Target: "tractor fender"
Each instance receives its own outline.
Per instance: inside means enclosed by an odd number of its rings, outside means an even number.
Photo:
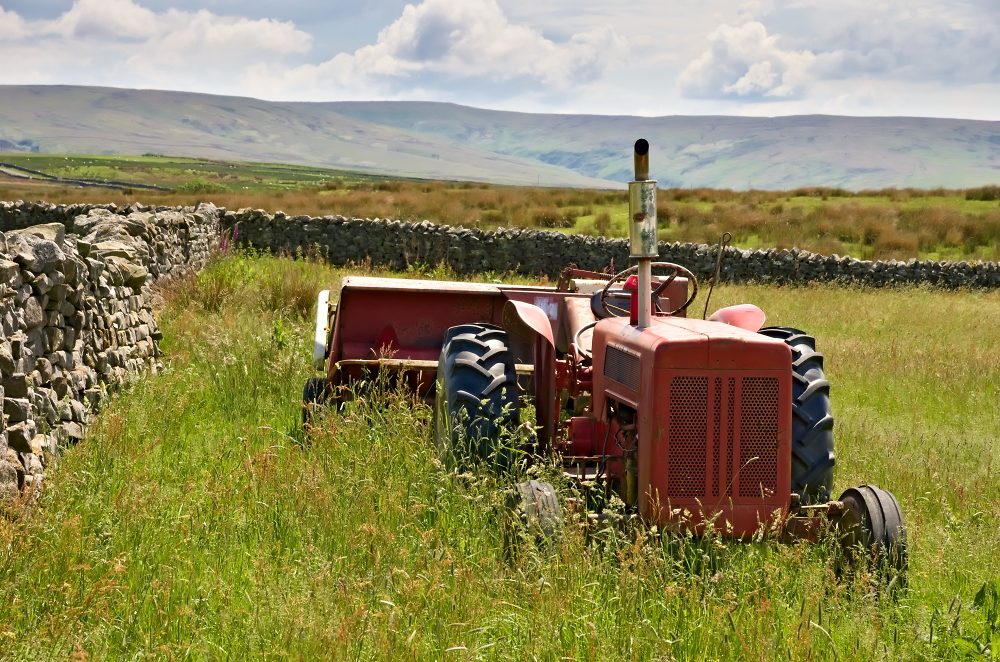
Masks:
[[[766,319],[765,313],[758,307],[752,304],[740,304],[720,309],[713,313],[708,319],[710,321],[720,322],[746,330],[755,333],[759,331],[763,326]]]
[[[545,340],[550,346],[555,347],[551,325],[545,312],[539,307],[529,303],[509,299],[504,305],[502,318],[503,324],[507,331],[526,340],[534,340],[536,334]]]
[[[534,387],[536,407],[536,419],[539,449],[544,452],[555,436],[559,415],[559,405],[557,401],[556,372],[556,355],[552,329],[548,316],[540,307],[524,302],[509,299],[504,306],[502,317],[503,324],[508,332],[533,342],[534,346]]]

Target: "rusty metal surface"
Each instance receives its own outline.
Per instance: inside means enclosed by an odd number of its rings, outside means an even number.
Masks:
[[[806,541],[812,543],[818,543],[820,539],[820,534],[824,524],[824,519],[816,517],[800,517],[796,516],[787,518],[781,531],[780,540],[786,543],[793,543],[797,541]]]
[[[397,371],[418,370],[438,370],[439,361],[433,360],[415,360],[385,358],[381,359],[346,359],[338,362],[339,368],[360,367],[378,368]],[[534,375],[534,366],[530,364],[515,364],[515,371],[520,375]]]
[[[564,292],[572,291],[571,283],[576,280],[609,280],[613,274],[608,274],[604,273],[578,269],[574,265],[570,265],[561,271],[556,288],[557,291]]]
[[[341,291],[343,296],[344,291],[349,289],[387,291],[393,290],[411,292],[438,293],[464,293],[496,295],[500,293],[500,288],[494,285],[477,283],[409,279],[397,278],[362,277],[351,276],[343,279]]]
[[[556,350],[553,340],[552,321],[546,311],[532,304],[512,299],[505,303],[503,311],[504,326],[512,333],[527,338],[534,337],[533,362],[535,366],[534,381],[536,413],[539,447],[544,450],[554,439],[559,413],[559,404],[556,397],[557,392],[556,375]]]
[[[579,333],[586,325],[596,323],[596,318],[592,310],[590,298],[585,296],[583,297],[569,298],[565,299],[565,321],[568,337],[577,342],[579,349],[589,355],[591,352],[593,332],[589,329]]]
[[[357,288],[356,283],[346,283],[342,290],[336,323],[339,328],[339,341],[341,345],[348,343],[367,343],[372,349],[387,327],[391,327],[399,346],[398,351],[403,352],[405,347],[440,348],[446,331],[449,327],[467,323],[499,324],[503,295],[497,288],[467,289],[463,287],[435,289],[431,290],[421,286],[381,289],[371,282]],[[411,358],[404,355],[399,358]]]
[[[657,218],[656,201],[656,180],[647,181],[633,181],[628,183],[629,189],[629,206],[630,220],[629,225],[630,257],[634,259],[641,258],[658,258]]]
[[[656,292],[661,312],[657,312],[657,317],[669,316],[686,317],[686,309],[696,297],[698,292],[698,284],[692,273],[684,267],[673,263],[653,262],[648,265],[652,268],[671,269],[672,273],[663,280],[658,280],[654,283],[657,288],[649,290],[651,296]],[[633,266],[617,274],[606,283],[600,294],[600,305],[608,316],[629,316],[630,310],[606,303],[609,298],[613,300],[620,297],[611,288],[615,283],[623,281],[627,282],[626,277],[641,269],[639,264]],[[686,296],[689,284],[693,284],[694,290],[690,296]],[[665,310],[663,300],[665,296],[670,307]],[[687,274],[691,279],[678,274]]]
[[[504,296],[510,300],[524,302],[540,308],[545,314],[549,321],[552,331],[552,335],[556,349],[561,352],[566,352],[573,337],[567,333],[565,321],[566,314],[565,305],[566,301],[584,296],[579,294],[567,292],[559,292],[551,288],[543,290],[527,290],[507,289],[503,290]]]

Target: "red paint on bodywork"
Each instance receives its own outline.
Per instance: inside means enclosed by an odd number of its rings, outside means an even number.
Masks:
[[[639,330],[620,317],[601,321],[595,329],[593,410],[605,417],[607,397],[628,404],[637,411],[639,508],[641,516],[662,524],[683,522],[697,530],[719,512],[715,525],[725,536],[750,537],[763,524],[773,524],[788,514],[790,487],[791,417],[791,352],[783,342],[730,326],[702,320],[656,317],[651,327]],[[637,358],[634,388],[606,376],[608,353],[621,352]]]
[[[357,367],[338,372],[336,363],[342,359],[378,359],[384,354],[380,350],[386,343],[393,359],[438,360],[447,328],[466,323],[486,323],[500,325],[504,298],[500,289],[489,285],[379,278],[349,277],[343,280],[336,314],[331,333],[328,379],[333,386],[364,377],[364,368]],[[434,372],[429,372],[422,376],[418,390],[425,393],[433,383]]]
[[[534,348],[533,353],[536,417],[539,427],[537,431],[539,446],[545,450],[554,438],[559,414],[557,398],[556,355],[551,323],[547,314],[539,306],[515,300],[509,300],[504,304],[503,319],[505,328],[509,331],[533,342]]]

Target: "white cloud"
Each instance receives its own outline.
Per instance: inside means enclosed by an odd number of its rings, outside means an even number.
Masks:
[[[367,0],[349,5],[339,0],[298,0],[282,3],[247,0],[0,0],[0,84],[73,84],[164,88],[289,100],[398,99],[450,101],[519,111],[627,114],[751,114],[832,113],[942,115],[1000,120],[1000,0],[789,0],[633,0],[626,4],[597,0],[408,0]]]
[[[157,25],[157,13],[127,0],[77,0],[69,10],[53,21],[40,21],[32,24],[35,33],[58,35],[67,39],[91,40],[108,39],[113,40],[128,39],[137,41],[151,37],[164,28]]]
[[[22,37],[25,31],[24,21],[18,14],[12,11],[6,11],[0,5],[0,38],[5,39],[16,39]]]
[[[803,92],[806,81],[806,72],[816,57],[808,50],[797,51],[781,49],[778,36],[768,35],[766,27],[758,21],[750,21],[738,26],[721,25],[707,37],[711,46],[697,59],[691,62],[681,74],[679,82],[682,93],[690,98],[736,98],[777,99],[793,97]]]
[[[1000,82],[1000,20],[987,14],[973,25],[965,25],[930,16],[910,14],[904,17],[891,12],[880,12],[871,21],[855,15],[832,24],[816,41],[822,52],[818,52],[812,74],[818,79],[842,79],[862,76],[917,81],[931,80],[950,83]]]
[[[289,22],[218,16],[204,10],[189,12],[172,9],[158,13],[128,0],[76,0],[70,9],[55,19],[26,21],[15,13],[0,9],[0,59],[5,62],[44,62],[45,76],[31,82],[61,82],[145,86],[152,84],[166,84],[189,89],[211,88],[241,76],[248,64],[308,52],[313,38]],[[0,83],[26,82],[17,67],[2,67],[0,71]]]
[[[610,26],[601,26],[574,35],[562,43],[556,43],[530,27],[510,23],[495,0],[426,0],[418,5],[407,5],[400,18],[379,32],[376,43],[362,47],[352,54],[342,53],[320,65],[305,65],[289,70],[266,66],[255,67],[248,80],[255,86],[298,92],[322,89],[337,97],[356,92],[370,93],[373,88],[386,92],[402,88],[415,89],[423,85],[444,88],[465,83],[478,86],[517,81],[522,88],[543,87],[559,91],[598,80],[611,62],[625,52],[627,44]]]
[[[758,20],[743,14],[743,25],[721,25],[708,36],[709,48],[689,63],[679,78],[680,93],[689,98],[769,101],[804,97],[819,81],[856,80],[907,81],[913,83],[974,84],[1000,82],[1000,13],[981,2],[945,3],[925,0],[889,0],[876,5],[850,0],[835,3],[798,0],[768,11]],[[760,11],[759,6],[751,1],[740,6],[740,11]],[[779,26],[777,34],[766,26]]]

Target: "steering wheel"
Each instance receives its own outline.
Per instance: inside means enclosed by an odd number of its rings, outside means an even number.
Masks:
[[[668,278],[653,289],[650,295],[654,304],[657,314],[666,316],[673,315],[686,309],[696,298],[698,291],[697,280],[693,273],[684,267],[674,263],[662,262],[651,262],[650,267],[671,269],[673,271]],[[693,287],[693,291],[685,303],[678,307],[666,312],[660,309],[658,301],[660,294],[680,275],[686,276]],[[603,310],[610,316],[630,316],[630,311],[614,305],[607,302],[611,286],[615,283],[623,280],[628,276],[638,271],[639,265],[635,265],[613,276],[607,283],[600,295],[600,303]]]

